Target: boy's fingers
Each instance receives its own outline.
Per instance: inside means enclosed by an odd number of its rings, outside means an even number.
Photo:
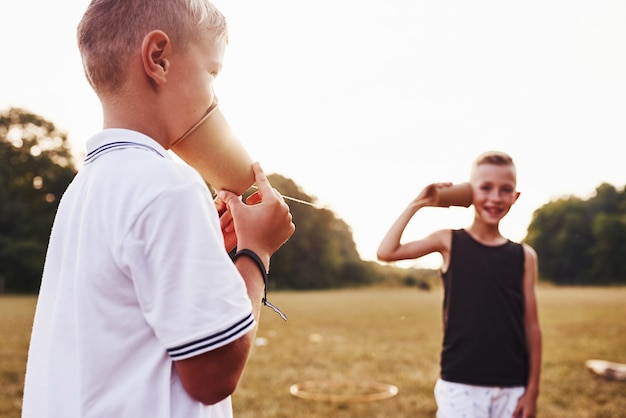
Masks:
[[[272,187],[267,178],[259,163],[255,162],[252,167],[255,175],[255,182],[259,191],[260,191],[262,195],[265,194],[267,195],[272,192]]]
[[[229,191],[225,190],[219,190],[217,194],[218,199],[222,200],[225,204],[229,206],[231,205],[233,201],[232,199],[234,198],[234,201],[237,201],[241,203],[237,195]]]
[[[223,215],[226,210],[226,205],[224,201],[220,198],[216,196],[214,203],[217,211],[220,216]]]
[[[262,199],[261,195],[258,191],[250,195],[246,200],[246,204],[251,205],[257,204],[258,203],[262,201]]]
[[[259,193],[260,197],[265,196],[270,196],[270,193],[274,194],[279,200],[284,202],[283,196],[274,188],[272,186],[261,168],[259,163],[255,162],[253,165],[253,169],[255,174],[256,186]],[[258,200],[261,201],[261,199]]]
[[[224,211],[220,216],[220,225],[223,230],[229,231],[233,230],[233,229],[232,225],[233,221],[232,215],[230,211]]]

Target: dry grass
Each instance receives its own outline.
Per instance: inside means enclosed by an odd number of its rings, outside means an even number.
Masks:
[[[258,336],[266,340],[268,344],[256,346],[242,382],[233,399],[236,418],[286,418],[331,417],[335,418],[418,417],[433,417],[436,409],[432,392],[437,373],[441,338],[440,291],[423,292],[409,289],[367,289],[320,292],[272,292],[269,296],[290,318],[285,323],[269,309],[264,309]],[[584,370],[584,360],[597,358],[626,363],[626,288],[561,288],[542,286],[538,293],[544,341],[544,355],[539,417],[626,417],[626,382],[607,381]],[[5,298],[0,298],[0,417],[18,418],[27,345],[35,298]],[[289,393],[289,386],[299,382],[332,379],[353,379],[394,384],[400,392],[390,399],[371,402],[321,402],[296,398]]]
[[[32,297],[0,297],[0,417],[15,418],[20,416],[22,394],[26,360],[30,335],[36,300]]]

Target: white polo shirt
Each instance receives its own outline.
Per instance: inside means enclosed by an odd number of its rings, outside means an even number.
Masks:
[[[230,398],[209,408],[189,397],[183,388],[172,361],[191,357],[218,348],[241,337],[256,325],[244,282],[225,250],[217,213],[206,184],[195,170],[173,160],[164,148],[147,136],[130,130],[108,129],[88,140],[85,163],[62,198],[52,230],[36,312],[27,366],[23,407],[23,418],[70,418],[113,417],[117,418],[232,417]]]

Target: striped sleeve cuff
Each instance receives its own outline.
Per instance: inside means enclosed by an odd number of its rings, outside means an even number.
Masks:
[[[173,360],[181,360],[192,357],[213,350],[229,343],[241,337],[251,330],[256,324],[252,313],[249,313],[246,317],[234,324],[228,328],[197,340],[178,346],[166,349],[168,353]]]

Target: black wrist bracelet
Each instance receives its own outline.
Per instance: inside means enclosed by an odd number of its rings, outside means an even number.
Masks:
[[[254,251],[247,249],[242,249],[237,251],[233,257],[233,263],[241,256],[246,256],[252,260],[256,263],[262,275],[264,286],[264,295],[262,299],[263,305],[270,307],[286,321],[287,319],[286,315],[277,307],[269,302],[267,299],[267,289],[268,273],[266,267],[261,259]]]

